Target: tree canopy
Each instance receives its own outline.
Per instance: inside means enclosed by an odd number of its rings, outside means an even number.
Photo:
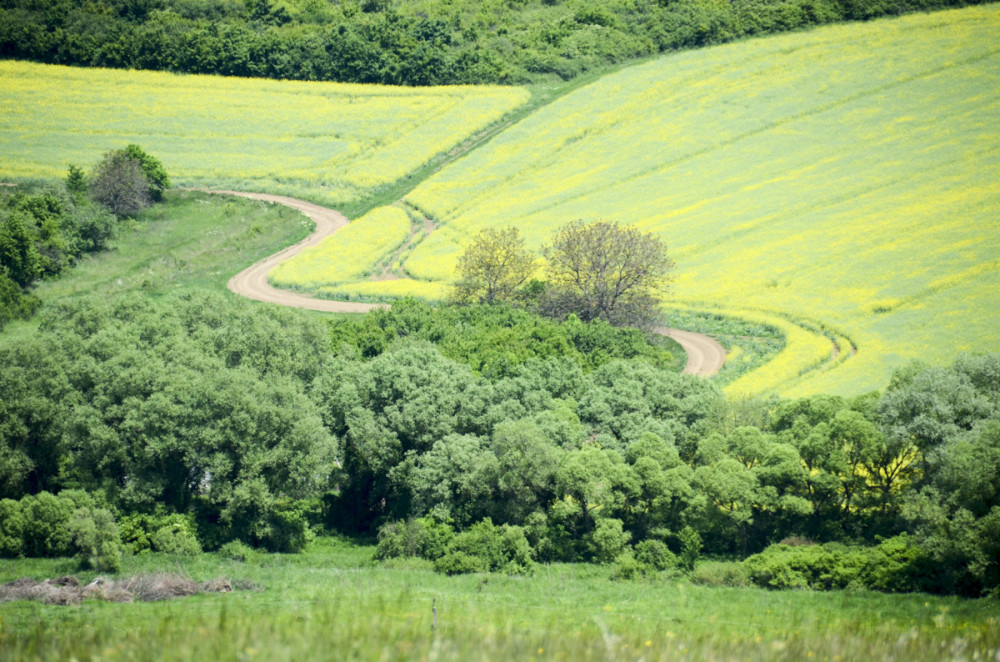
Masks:
[[[545,307],[551,313],[557,315],[573,312],[585,321],[601,319],[617,326],[632,326],[649,330],[658,323],[660,316],[657,309],[660,299],[667,291],[674,262],[668,257],[665,244],[655,235],[640,232],[636,227],[623,227],[614,222],[598,221],[587,223],[577,221],[557,230],[550,244],[544,249],[549,290]]]
[[[517,228],[511,226],[503,229],[485,228],[475,235],[459,259],[457,267],[460,278],[455,288],[454,298],[457,303],[490,303],[512,300],[516,291],[533,275],[537,266],[534,256],[527,250]]]

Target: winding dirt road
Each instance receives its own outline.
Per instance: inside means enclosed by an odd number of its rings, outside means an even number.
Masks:
[[[303,240],[260,261],[240,272],[228,281],[227,286],[234,293],[258,301],[325,312],[348,313],[363,313],[386,305],[355,302],[348,302],[320,299],[304,294],[271,286],[267,279],[268,272],[280,263],[308,247],[318,244],[326,237],[348,224],[348,219],[340,212],[304,201],[288,197],[268,194],[218,190],[196,189],[207,193],[232,195],[280,204],[299,210],[316,223],[315,231]],[[725,349],[713,339],[705,335],[681,330],[663,327],[655,330],[659,334],[670,337],[682,346],[688,357],[683,373],[706,377],[711,376],[719,372],[725,360]]]

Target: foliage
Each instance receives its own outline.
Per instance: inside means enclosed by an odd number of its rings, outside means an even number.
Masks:
[[[435,569],[446,574],[463,574],[471,572],[502,572],[508,574],[521,574],[530,573],[533,568],[531,549],[521,527],[508,525],[496,526],[487,518],[453,537],[447,546],[444,555],[435,560]]]
[[[169,176],[163,165],[158,159],[147,153],[136,144],[129,144],[124,149],[124,153],[139,163],[140,167],[148,182],[148,192],[150,199],[154,202],[162,202],[163,191],[171,186]]]
[[[140,512],[157,506],[179,513],[197,513],[199,528],[212,521],[219,530],[207,539],[239,537],[278,550],[300,549],[309,541],[309,526],[298,500],[327,490],[335,444],[301,389],[315,369],[309,365],[318,350],[309,344],[319,329],[299,326],[297,342],[281,330],[288,317],[281,310],[261,315],[242,302],[225,302],[217,297],[181,297],[157,304],[140,297],[126,297],[111,302],[91,299],[67,308],[53,308],[42,322],[43,332],[29,342],[0,350],[11,369],[9,386],[20,390],[3,392],[8,405],[2,423],[19,434],[4,436],[9,448],[25,454],[33,467],[27,478],[37,485],[78,485],[105,492],[121,509]],[[152,547],[193,550],[196,545],[182,523],[169,521],[145,527],[145,535]],[[60,419],[47,421],[51,428],[22,429],[31,418],[45,413],[45,406],[27,410],[32,398],[48,398],[53,374],[58,376]],[[36,352],[48,354],[48,365],[40,371]],[[52,541],[37,543],[37,549],[60,547]]]
[[[100,506],[90,494],[77,490],[65,490],[56,495],[44,491],[34,495],[25,495],[18,501],[7,499],[0,500],[0,556],[14,558],[23,556],[46,557],[75,555],[83,566],[106,572],[115,572],[120,569],[123,547],[114,514],[106,508]]]
[[[949,0],[910,0],[900,3],[866,0],[846,2],[793,0],[731,4],[693,0],[666,3],[653,0],[608,3],[559,1],[479,3],[463,0],[452,2],[407,2],[383,0],[343,3],[319,3],[301,0],[279,3],[266,0],[203,2],[189,0],[113,1],[97,5],[56,2],[41,6],[28,0],[6,2],[0,16],[0,51],[4,56],[63,64],[312,80],[331,80],[402,85],[523,82],[557,77],[567,79],[605,65],[671,50],[715,44],[744,37],[802,29],[837,21],[860,20],[957,5]]]
[[[998,384],[997,356],[965,357],[949,368],[910,367],[898,373],[887,392],[854,398],[820,396],[785,402],[764,401],[735,416],[712,382],[666,372],[641,351],[640,334],[570,320],[560,326],[502,306],[474,306],[436,311],[413,301],[350,323],[326,324],[306,314],[178,288],[181,292],[54,298],[30,333],[0,335],[0,486],[4,519],[0,540],[7,555],[69,554],[101,564],[97,539],[177,551],[182,528],[208,550],[234,540],[275,551],[308,550],[314,529],[323,526],[367,533],[382,529],[380,555],[395,559],[417,554],[424,570],[432,563],[449,572],[528,567],[523,558],[549,562],[601,560],[619,577],[649,575],[662,564],[690,572],[703,556],[754,554],[759,583],[985,594],[995,588]],[[443,353],[450,346],[477,357],[483,329],[510,330],[506,340],[489,339],[485,347],[539,347],[539,353],[481,372]],[[193,250],[193,270],[218,269]],[[819,551],[775,546],[816,540]],[[603,353],[599,366],[577,362]],[[50,209],[45,199],[30,208]]]
[[[515,225],[499,229],[485,228],[472,238],[458,261],[457,268],[459,279],[455,286],[454,300],[459,303],[477,302],[482,303],[511,302],[518,289],[532,276],[536,268],[535,258],[524,248],[524,242]]]
[[[143,171],[141,162],[123,150],[114,150],[105,154],[88,177],[90,195],[93,200],[105,206],[117,216],[133,216],[151,203],[149,192],[151,184]]]
[[[363,357],[374,357],[386,351],[395,340],[405,338],[431,341],[448,358],[469,364],[476,372],[491,378],[508,377],[524,372],[533,360],[545,361],[558,360],[561,366],[551,366],[547,380],[572,382],[579,379],[571,365],[588,372],[614,359],[641,359],[658,367],[666,367],[672,364],[672,356],[661,347],[650,343],[643,334],[633,329],[617,329],[602,321],[586,324],[574,317],[559,324],[507,305],[434,308],[420,300],[404,299],[385,309],[377,309],[358,320],[339,320],[331,326],[331,340],[335,350],[345,344],[354,347]]]
[[[745,563],[737,561],[720,561],[704,560],[695,565],[689,577],[692,584],[713,587],[726,587],[737,588],[750,586],[751,583]]]
[[[632,326],[649,331],[661,321],[657,307],[669,281],[669,271],[675,266],[666,253],[666,247],[657,236],[640,232],[636,227],[622,227],[613,222],[597,221],[590,223],[576,221],[556,231],[551,244],[544,249],[548,287],[542,309],[558,317],[574,312],[583,320],[602,319],[616,326]]]

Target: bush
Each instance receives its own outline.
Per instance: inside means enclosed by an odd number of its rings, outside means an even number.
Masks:
[[[660,571],[675,569],[678,564],[678,558],[662,541],[650,539],[639,542],[635,547],[635,557],[638,562],[655,570]]]
[[[143,171],[140,163],[123,150],[115,150],[105,154],[89,177],[89,188],[91,198],[106,207],[117,216],[129,216],[134,215],[150,204],[150,183]]]
[[[715,587],[746,587],[752,585],[746,564],[736,561],[700,561],[690,575],[690,581],[694,584]]]
[[[220,557],[243,563],[251,563],[257,561],[257,552],[243,541],[235,540],[222,545],[217,552]]]
[[[158,159],[147,153],[136,144],[128,144],[123,152],[138,163],[148,182],[148,193],[151,200],[155,202],[162,202],[162,191],[171,187],[169,177],[163,165]]]
[[[631,550],[624,550],[615,560],[611,578],[615,580],[634,580],[642,577],[650,567],[646,564],[640,562],[633,554]]]
[[[693,570],[697,561],[700,557],[702,548],[702,540],[698,532],[689,526],[685,526],[678,535],[681,549],[679,557],[679,566],[683,569],[689,571]]]
[[[76,509],[74,503],[68,499],[62,499],[48,492],[42,492],[33,496],[29,495],[22,498],[21,507],[25,520],[23,547],[25,556],[36,557],[69,556],[75,551],[69,523]]]
[[[1,499],[0,504],[0,557],[11,558],[17,558],[22,556],[24,552],[24,532],[26,525],[22,508],[20,502],[9,499]]]
[[[434,563],[435,570],[449,575],[464,574],[489,571],[488,563],[486,559],[476,556],[471,555],[461,551],[456,551],[448,553],[437,559]]]
[[[862,548],[852,548],[833,543],[823,545],[791,546],[781,544],[771,545],[762,552],[747,558],[745,562],[753,582],[762,587],[777,589],[807,588],[824,590],[863,586],[861,579],[863,570],[870,564],[879,562],[877,550]]]
[[[431,517],[409,519],[404,522],[390,522],[380,527],[378,534],[378,543],[374,558],[379,561],[393,558],[418,557],[433,560],[443,556],[449,543],[454,535],[452,528],[448,524],[442,523]]]
[[[182,516],[170,516],[167,523],[158,529],[149,537],[152,549],[162,553],[189,556],[195,556],[202,552],[201,546],[194,532],[194,528],[190,521]]]
[[[508,525],[496,526],[487,518],[454,537],[448,546],[444,555],[435,561],[435,567],[438,571],[454,574],[473,572],[500,571],[509,574],[523,574],[531,571],[533,564],[530,546],[521,527]]]
[[[79,508],[74,515],[70,527],[81,566],[104,572],[116,572],[120,570],[124,548],[121,541],[119,530],[112,513],[104,508]]]
[[[594,559],[601,563],[613,563],[625,549],[631,537],[630,533],[623,530],[623,524],[621,520],[615,519],[600,519],[590,537],[590,545]]]
[[[300,502],[291,502],[286,504],[279,504],[267,515],[265,525],[255,525],[254,529],[255,537],[259,543],[269,551],[283,553],[297,553],[303,551],[310,542],[315,539],[315,535],[310,526],[308,509],[311,504]]]

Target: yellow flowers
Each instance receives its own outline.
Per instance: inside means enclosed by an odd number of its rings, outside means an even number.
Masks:
[[[380,207],[352,222],[317,245],[307,249],[294,258],[278,265],[268,276],[274,286],[324,292],[329,290],[329,286],[357,281],[365,276],[373,274],[377,264],[390,256],[391,252],[405,242],[410,233],[411,222],[405,211],[395,207]]]
[[[768,366],[731,384],[727,390],[803,394],[821,391],[850,394],[885,386],[893,369],[913,358],[946,364],[959,352],[1000,346],[1000,221],[1000,59],[995,36],[1000,30],[1000,9],[995,5],[860,24],[848,24],[672,55],[610,75],[549,105],[417,187],[407,198],[434,218],[440,227],[416,248],[403,266],[416,278],[450,282],[463,240],[483,228],[517,224],[530,249],[540,248],[555,229],[572,220],[604,218],[655,232],[665,239],[677,264],[674,298],[683,302],[710,302],[741,315],[766,314],[784,320],[788,347]]]
[[[0,127],[4,156],[0,164],[0,177],[64,177],[69,162],[86,167],[106,151],[134,141],[163,161],[175,184],[237,188],[295,195],[335,205],[356,200],[374,188],[401,178],[526,101],[529,94],[521,88],[483,86],[412,88],[231,78],[148,72],[73,68],[6,61],[0,62]]]

